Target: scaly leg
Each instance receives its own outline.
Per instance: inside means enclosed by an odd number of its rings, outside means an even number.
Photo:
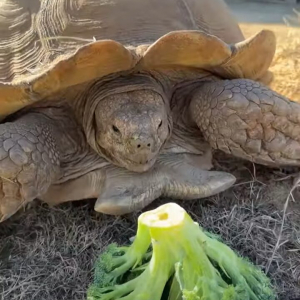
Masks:
[[[202,168],[208,163],[203,161],[199,155],[187,154],[174,154],[169,153],[160,155],[156,164],[152,169],[144,173],[133,173],[121,168],[111,167],[106,174],[106,180],[95,206],[96,211],[108,214],[119,215],[129,213],[143,208],[161,196],[185,200],[194,199],[198,199],[214,195],[227,189],[233,185],[235,181],[235,177],[225,172],[209,171]]]
[[[198,199],[214,195],[227,189],[235,183],[235,177],[227,173],[207,170],[207,158],[203,159],[200,155],[186,154],[164,154],[159,157],[158,161],[152,169],[144,173],[136,173],[108,164],[98,169],[88,173],[80,177],[58,184],[52,185],[41,199],[50,204],[54,205],[69,201],[93,198],[98,198],[95,206],[95,210],[102,213],[114,215],[121,215],[142,209],[153,201],[161,196],[185,200],[194,199]]]
[[[1,222],[13,214],[21,207],[35,198],[39,198],[51,205],[55,205],[65,202],[93,198],[98,198],[95,207],[95,211],[117,215],[124,214],[141,209],[157,198],[163,196],[181,199],[196,199],[211,196],[227,189],[236,181],[232,175],[222,172],[210,172],[210,157],[204,157],[200,155],[167,153],[161,154],[155,166],[146,173],[135,173],[111,164],[90,149],[83,134],[68,112],[58,109],[49,108],[25,115],[13,122],[0,125],[2,147],[0,151],[0,167],[1,185],[0,202]]]
[[[76,164],[80,166],[80,159],[88,153],[84,136],[79,127],[75,121],[68,112],[58,108],[45,108],[32,111],[12,121],[0,125],[0,223],[8,218],[16,212],[27,203],[45,194],[50,186],[55,183],[76,172]],[[94,164],[92,160],[90,164]]]
[[[190,113],[205,137],[212,147],[233,155],[261,164],[274,167],[283,166],[300,166],[300,104],[292,101],[280,95],[259,83],[250,80],[242,79],[235,80],[226,80],[217,82],[205,83],[194,92],[190,106]]]
[[[30,114],[22,117],[14,122],[5,123],[0,125],[0,217],[0,221],[4,221],[27,203],[46,191],[52,182],[59,177],[60,170],[59,153],[53,135],[53,128],[45,116],[36,114]]]

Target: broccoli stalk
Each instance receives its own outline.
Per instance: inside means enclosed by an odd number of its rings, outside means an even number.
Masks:
[[[115,245],[108,249],[101,257],[96,267],[95,274],[95,281],[88,291],[88,300],[160,300],[169,280],[173,280],[168,295],[168,300],[275,300],[268,278],[247,261],[238,256],[228,247],[221,242],[205,234],[199,225],[192,220],[185,210],[176,204],[170,203],[153,210],[142,214],[138,220],[138,229],[136,237],[132,245],[128,247],[119,247]],[[152,248],[152,253],[148,252],[150,244]]]
[[[214,264],[218,265],[220,269],[224,272],[227,277],[231,279],[232,283],[233,284],[240,287],[240,289],[246,290],[251,300],[270,299],[274,299],[274,294],[270,286],[270,282],[268,278],[257,268],[247,260],[236,255],[236,253],[226,245],[217,240],[205,235],[203,231],[198,232],[199,237],[198,240],[204,249],[205,253]],[[263,297],[258,296],[263,294]]]

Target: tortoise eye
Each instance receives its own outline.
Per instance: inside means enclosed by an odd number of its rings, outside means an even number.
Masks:
[[[159,124],[158,128],[162,128],[161,127],[163,123],[162,119]]]
[[[112,128],[115,133],[120,133],[120,130],[114,125],[113,124]]]

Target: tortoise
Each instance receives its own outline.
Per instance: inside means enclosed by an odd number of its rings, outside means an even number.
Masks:
[[[237,181],[232,174],[212,170],[212,150],[217,149],[235,156],[271,167],[300,165],[300,105],[269,89],[267,85],[271,77],[268,70],[276,50],[276,39],[273,31],[263,30],[246,40],[226,4],[221,0],[30,0],[3,0],[0,6],[1,23],[0,74],[0,179],[0,220],[4,221],[37,197],[50,205],[84,199],[96,198],[95,211],[108,214],[119,215],[141,209],[160,196],[182,199],[199,199],[219,193],[231,187]]]

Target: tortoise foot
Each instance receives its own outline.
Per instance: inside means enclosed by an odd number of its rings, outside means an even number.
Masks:
[[[161,196],[185,200],[199,199],[211,196],[221,192],[232,186],[235,182],[235,177],[230,174],[224,172],[210,171],[201,168],[200,157],[198,155],[186,154],[168,154],[166,155],[161,155],[155,166],[149,171],[139,174],[120,169],[115,169],[108,173],[106,184],[95,205],[95,210],[103,213],[115,215],[121,215],[142,209],[153,201]],[[203,162],[203,166],[208,164]]]

